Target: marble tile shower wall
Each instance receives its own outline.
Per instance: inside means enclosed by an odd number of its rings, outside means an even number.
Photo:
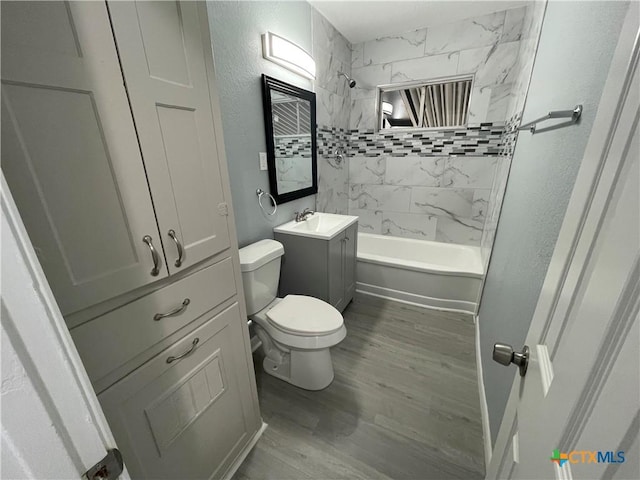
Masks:
[[[351,46],[319,12],[313,11],[313,54],[318,63],[317,96],[319,192],[317,198],[318,211],[358,214],[362,231],[481,246],[485,265],[489,258],[504,194],[519,122],[525,99],[546,3],[542,0],[525,7],[508,10],[448,25],[433,27]],[[470,134],[440,135],[445,132],[423,131],[417,138],[407,134],[381,135],[374,132],[375,112],[375,86],[384,84],[473,73],[475,81],[470,104]],[[352,75],[359,81],[357,87],[351,90],[336,74],[338,69]],[[339,146],[348,154],[342,162],[337,161],[333,154]]]
[[[504,130],[504,124],[517,78],[513,69],[517,64],[526,6],[450,24],[430,27],[395,36],[377,39],[352,46],[352,73],[358,84],[352,92],[350,125],[351,129],[349,168],[349,212],[360,216],[360,231],[389,235],[480,246]],[[408,132],[375,132],[376,85],[452,76],[459,74],[474,74],[474,84],[470,99],[468,127],[456,130],[427,130]]]
[[[479,245],[487,209],[487,202],[494,175],[495,166],[504,128],[501,124],[486,123],[479,126],[456,130],[394,133],[381,135],[374,139],[372,133],[355,131],[347,132],[341,129],[321,129],[318,133],[319,162],[325,157],[335,162],[331,155],[335,148],[348,144],[349,213],[360,216],[360,230],[364,232],[464,244]]]
[[[520,124],[522,112],[523,111],[540,34],[547,0],[534,2],[525,9],[522,30],[520,37],[520,49],[517,62],[514,68],[515,82],[512,95],[507,110],[507,122],[501,143],[501,150],[497,160],[495,178],[490,192],[485,223],[481,240],[482,261],[486,272],[498,225],[498,221],[505,193],[514,150],[518,134],[517,128]]]
[[[352,62],[352,74],[358,83],[352,92],[350,128],[361,130],[373,130],[375,126],[376,86],[410,81],[470,74],[475,75],[469,106],[469,124],[507,120],[507,111],[516,77],[514,70],[520,48],[520,43],[526,7],[520,7],[449,24],[444,24],[421,29],[394,36],[385,37],[353,45]]]
[[[316,199],[316,209],[321,212],[348,214],[348,169],[346,161],[337,161],[332,154],[338,146],[347,149],[351,98],[351,92],[344,78],[336,76],[338,71],[351,74],[351,45],[320,13],[312,9],[312,52],[317,65],[317,76],[315,84],[318,136],[318,193]]]
[[[453,243],[476,245],[480,244],[490,190],[492,185],[496,161],[496,156],[468,157],[447,156],[359,157],[349,158],[350,193],[349,212],[360,217],[360,231],[364,232]]]

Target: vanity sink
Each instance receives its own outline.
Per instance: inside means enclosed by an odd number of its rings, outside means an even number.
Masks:
[[[357,222],[358,216],[353,216],[334,214],[316,212],[305,220],[298,222],[294,220],[274,228],[274,232],[323,239],[327,240],[332,238],[348,227]]]

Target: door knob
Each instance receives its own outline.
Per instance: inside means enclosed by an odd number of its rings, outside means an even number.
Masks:
[[[519,367],[520,376],[525,376],[527,369],[529,358],[529,347],[525,345],[521,353],[519,352],[514,352],[513,348],[509,345],[495,343],[493,350],[493,360],[503,365],[507,366],[513,363]]]

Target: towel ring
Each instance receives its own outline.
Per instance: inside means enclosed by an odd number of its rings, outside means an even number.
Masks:
[[[277,211],[277,204],[275,198],[269,193],[259,188],[255,191],[258,197],[258,202],[261,209],[267,216],[274,216]],[[264,195],[266,195],[270,198],[272,202],[274,207],[272,212],[268,213],[265,209],[262,203],[262,199]]]

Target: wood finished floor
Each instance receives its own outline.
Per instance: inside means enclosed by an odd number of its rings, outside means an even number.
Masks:
[[[484,456],[474,349],[474,326],[470,315],[428,310],[359,294],[344,312],[347,336],[343,342],[331,350],[336,378],[327,389],[317,392],[304,391],[264,373],[260,359],[255,360],[261,412],[268,428],[235,475],[234,479],[478,479],[484,477]]]

